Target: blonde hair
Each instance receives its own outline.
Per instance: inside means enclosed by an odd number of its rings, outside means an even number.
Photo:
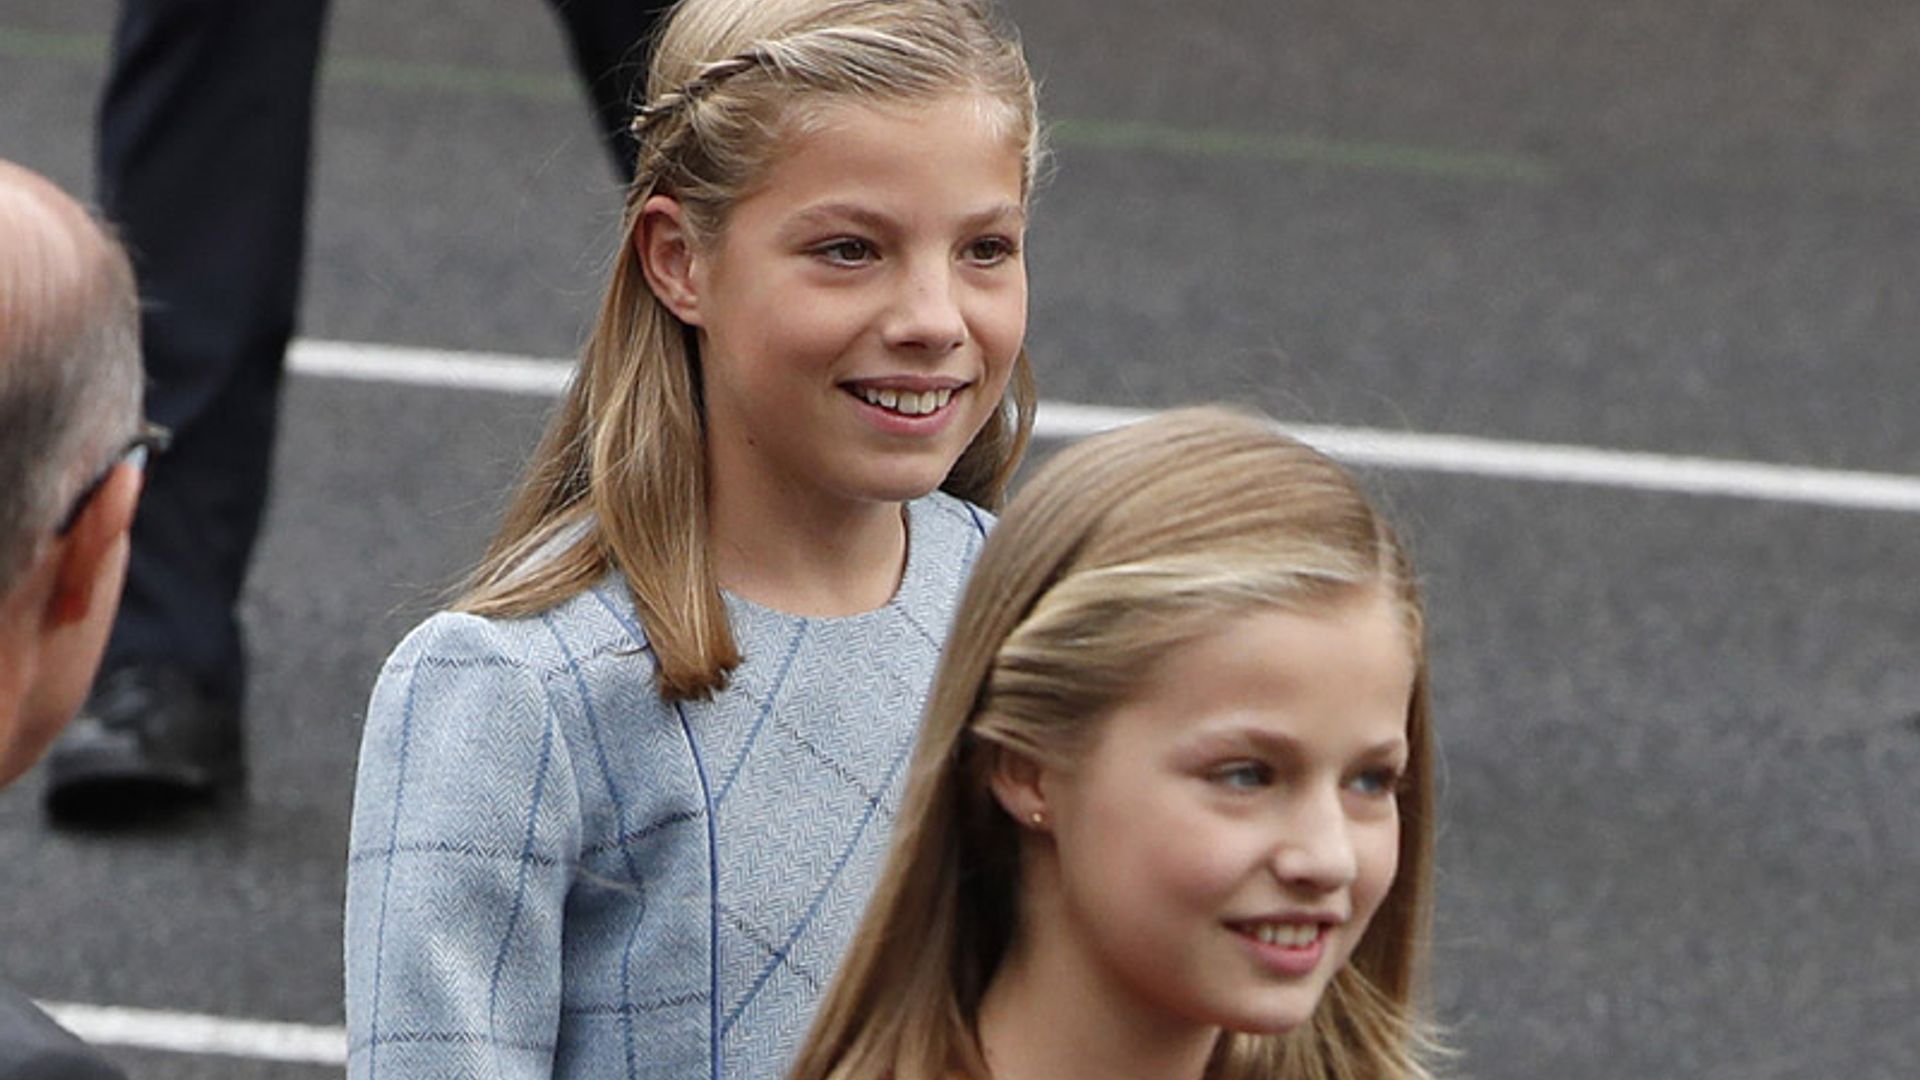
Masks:
[[[640,142],[637,173],[627,192],[622,248],[576,376],[545,434],[491,546],[454,607],[477,614],[512,618],[540,612],[582,591],[615,567],[624,575],[657,661],[659,691],[669,699],[702,698],[721,688],[740,658],[707,554],[706,467],[697,340],[651,292],[631,236],[647,198],[662,193],[679,201],[696,242],[710,242],[722,232],[730,208],[751,192],[786,144],[828,106],[848,102],[877,105],[923,101],[956,92],[974,93],[990,106],[1024,161],[1023,196],[1029,195],[1042,153],[1032,78],[1017,41],[977,0],[682,0],[669,17],[652,55],[648,98],[633,123]],[[947,476],[942,489],[988,508],[997,507],[1029,438],[1035,394],[1025,349],[1020,350],[1006,396]]]
[[[1098,731],[1101,719],[1136,689],[1156,657],[1204,634],[1226,616],[1269,608],[1315,612],[1371,588],[1384,590],[1403,615],[1418,670],[1407,713],[1408,765],[1400,809],[1399,873],[1346,967],[1337,974],[1310,1023],[1286,1035],[1223,1034],[1207,1074],[1215,1080],[1425,1080],[1433,1047],[1413,1001],[1428,936],[1433,821],[1433,768],[1422,608],[1410,566],[1394,534],[1342,468],[1259,419],[1217,409],[1177,411],[1063,450],[1014,500],[977,562],[932,692],[889,859],[865,919],[790,1077],[794,1080],[936,1080],[955,1074],[986,1080],[976,1025],[982,998],[1014,935],[1019,874],[1017,829],[990,794],[989,777],[999,754],[1011,752],[1070,766]]]

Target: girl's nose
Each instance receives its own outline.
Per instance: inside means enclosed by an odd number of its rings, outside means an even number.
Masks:
[[[916,267],[902,278],[896,305],[887,333],[888,344],[896,348],[916,350],[938,358],[952,352],[965,342],[968,330],[957,292],[961,283],[943,258],[938,264]]]
[[[1319,892],[1333,891],[1350,885],[1357,877],[1358,862],[1352,829],[1354,825],[1344,807],[1338,787],[1328,791],[1303,792],[1280,822],[1272,859],[1273,872],[1283,883],[1295,888]]]

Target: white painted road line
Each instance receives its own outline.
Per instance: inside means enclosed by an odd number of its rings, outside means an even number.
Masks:
[[[81,1039],[95,1045],[337,1067],[346,1065],[345,1028],[270,1021],[247,1020],[207,1015],[76,1003],[41,1002],[42,1008]]]
[[[294,373],[315,377],[418,386],[441,387],[541,396],[559,396],[566,388],[573,369],[572,362],[496,354],[310,340],[295,341],[287,362]]]
[[[1459,436],[1283,423],[1283,429],[1349,464],[1405,471],[1433,472],[1699,496],[1722,497],[1899,513],[1920,513],[1920,476],[1826,469]],[[305,340],[295,343],[289,362],[294,373],[316,377],[549,396],[563,393],[573,368],[571,362],[506,355]],[[1035,436],[1046,440],[1070,440],[1144,419],[1151,411],[1048,401],[1041,403],[1036,419]]]
[[[1397,433],[1362,429],[1282,425],[1299,438],[1348,463],[1393,469],[1477,475],[1505,479],[1632,489],[1641,491],[1920,514],[1920,476],[1826,469],[1638,452],[1626,452],[1571,445],[1525,443],[1461,436]]]

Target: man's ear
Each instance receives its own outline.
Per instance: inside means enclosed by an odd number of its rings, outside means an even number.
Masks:
[[[1043,782],[1045,769],[1030,756],[1000,745],[994,749],[995,757],[989,776],[989,785],[995,799],[1006,813],[1019,825],[1044,830],[1048,824],[1048,805]]]
[[[695,271],[698,259],[693,236],[688,228],[684,209],[675,198],[664,195],[652,195],[644,203],[631,239],[644,269],[649,287],[668,309],[686,325],[703,326]]]
[[[116,465],[101,488],[94,494],[56,550],[55,579],[45,616],[50,628],[57,628],[84,620],[96,602],[116,603],[118,595],[101,596],[102,587],[118,581],[118,575],[102,573],[112,560],[121,558],[121,543],[131,528],[143,480],[143,472],[132,464]]]

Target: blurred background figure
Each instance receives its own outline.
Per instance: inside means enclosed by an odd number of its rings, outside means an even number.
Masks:
[[[0,159],[0,786],[21,775],[80,705],[99,660],[120,589],[145,456],[163,436],[139,424],[139,353],[133,277],[124,254],[80,206],[39,175]],[[0,1080],[108,1080],[120,1076],[16,992],[0,985]]]
[[[148,414],[178,434],[175,450],[154,472],[136,522],[124,606],[113,630],[102,672],[85,711],[51,752],[45,804],[57,820],[120,821],[239,790],[244,771],[241,711],[246,685],[246,653],[235,611],[265,509],[285,357],[299,302],[317,68],[327,0],[127,0],[122,4],[98,120],[100,201],[134,255],[142,292]],[[626,130],[654,17],[666,0],[549,0],[570,36],[574,60],[587,82],[616,169],[630,176],[634,145]]]

